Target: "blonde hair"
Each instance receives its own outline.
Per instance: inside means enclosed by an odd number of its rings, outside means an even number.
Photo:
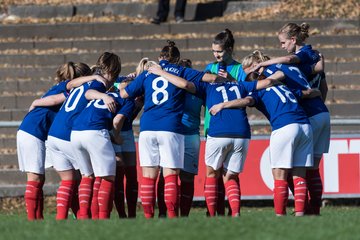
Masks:
[[[150,69],[148,68],[154,65],[158,65],[159,64],[154,61],[148,59],[150,58],[144,57],[146,58],[142,58],[138,64],[138,66],[136,68],[136,76],[138,76],[144,71]]]
[[[270,57],[266,55],[262,52],[259,50],[255,50],[250,54],[244,57],[242,61],[242,66],[243,68],[247,68],[251,66],[255,63],[258,63],[266,61],[270,59]]]
[[[91,74],[91,70],[89,66],[87,64],[83,63],[80,63],[68,62],[58,67],[56,74],[55,81],[57,82],[61,82],[67,80],[71,80],[78,77],[82,76],[86,76]]]
[[[285,34],[289,40],[291,37],[295,37],[297,43],[301,43],[305,41],[309,36],[309,31],[310,25],[307,23],[303,23],[299,25],[298,25],[294,23],[287,23],[279,30],[278,34]]]

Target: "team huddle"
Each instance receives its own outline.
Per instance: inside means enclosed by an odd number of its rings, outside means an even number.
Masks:
[[[324,103],[327,91],[324,69],[324,57],[304,41],[308,38],[309,25],[289,23],[280,29],[278,36],[281,47],[289,53],[283,57],[271,58],[257,50],[245,57],[241,63],[233,59],[234,37],[229,29],[220,32],[213,38],[212,49],[216,61],[207,65],[204,71],[193,70],[190,59],[181,59],[179,50],[171,40],[162,49],[157,63],[146,58],[139,62],[136,72],[120,77],[121,65],[120,57],[110,52],[103,53],[93,67],[80,63],[69,62],[59,67],[56,73],[56,84],[41,97],[33,102],[17,133],[17,147],[20,170],[27,173],[25,200],[28,220],[43,219],[45,168],[54,167],[61,179],[56,198],[57,206],[56,220],[68,219],[69,208],[77,219],[109,219],[114,205],[120,218],[136,218],[138,196],[140,198],[145,218],[154,218],[156,201],[160,217],[172,218],[189,215],[194,195],[194,179],[198,172],[201,108],[205,106],[204,129],[206,140],[205,156],[206,174],[204,192],[208,217],[225,215],[225,195],[229,204],[229,215],[235,217],[240,216],[241,196],[240,177],[244,167],[251,135],[251,131],[245,107],[255,107],[269,120],[272,130],[270,138],[270,159],[274,182],[274,207],[276,216],[286,215],[286,208],[290,189],[294,195],[295,215],[320,214],[322,184],[319,172],[319,166],[322,154],[328,152],[330,136],[330,115]],[[138,143],[141,178],[138,185],[135,141],[132,124],[142,109]]]

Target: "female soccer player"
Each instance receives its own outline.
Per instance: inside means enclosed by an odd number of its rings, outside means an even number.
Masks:
[[[229,29],[225,29],[225,30],[217,34],[214,38],[212,44],[212,51],[216,61],[207,65],[204,71],[212,73],[224,77],[233,81],[244,81],[246,75],[242,68],[241,64],[233,58],[234,49],[234,45],[235,41],[232,33]],[[224,185],[221,178],[219,178],[218,189],[218,209],[217,211],[218,215],[225,215],[225,192]],[[207,108],[205,112],[204,123],[204,133],[205,137],[207,136],[208,126],[209,128],[210,116]]]
[[[211,118],[208,136],[206,144],[205,160],[207,167],[207,177],[205,183],[205,197],[208,209],[209,216],[215,216],[217,205],[217,185],[218,179],[222,174],[225,185],[227,194],[232,212],[233,217],[239,216],[240,212],[240,188],[238,174],[242,171],[247,152],[248,143],[250,138],[250,127],[247,118],[245,108],[240,109],[228,109],[218,115]],[[271,80],[262,82],[243,83],[233,82],[209,83],[198,81],[190,82],[186,80],[154,66],[149,69],[149,71],[163,77],[176,86],[196,95],[203,99],[206,103],[207,107],[210,108],[215,104],[225,101],[242,98],[246,99],[248,93],[254,91],[258,88],[263,88],[272,84]],[[234,119],[237,119],[237,124],[233,124]]]
[[[165,200],[169,218],[177,217],[177,181],[179,170],[184,166],[184,138],[181,121],[184,105],[184,91],[178,88],[163,78],[150,73],[148,71],[144,71],[129,85],[120,91],[122,97],[133,97],[144,95],[144,110],[140,122],[139,148],[140,164],[142,168],[141,197],[144,213],[146,218],[150,218],[154,217],[155,192],[155,183],[158,176],[159,167],[163,167],[163,173],[165,180]],[[188,68],[183,68],[177,64],[180,58],[180,53],[174,42],[169,41],[169,44],[162,49],[159,59],[162,67],[173,74],[192,81],[214,76]]]
[[[27,173],[27,182],[25,198],[28,220],[43,219],[43,186],[45,179],[45,142],[47,138],[49,129],[61,105],[65,100],[68,95],[68,91],[74,87],[81,85],[84,81],[71,80],[78,77],[89,75],[91,72],[90,68],[84,63],[77,63],[69,62],[60,66],[57,70],[55,79],[58,83],[51,88],[39,99],[34,100],[30,107],[29,112],[24,118],[17,133],[17,149],[19,164],[19,169]]]
[[[112,208],[114,184],[116,169],[116,163],[115,152],[111,140],[109,131],[113,129],[113,138],[118,144],[121,143],[120,134],[121,129],[126,118],[130,118],[134,107],[134,101],[121,99],[118,93],[111,92],[107,94],[117,101],[117,110],[113,113],[108,110],[103,100],[92,100],[74,121],[71,134],[71,143],[73,146],[74,153],[82,175],[87,178],[100,178],[100,183],[97,197],[99,209],[98,214],[98,219],[108,219]],[[91,89],[85,94],[89,94],[92,90]],[[82,215],[81,218],[86,218],[87,216]],[[92,195],[92,188],[90,192],[87,193]],[[92,219],[95,218],[93,211]]]
[[[276,215],[281,216],[286,214],[286,208],[288,197],[288,189],[287,176],[289,169],[292,169],[293,179],[295,190],[295,216],[303,216],[305,211],[306,191],[306,171],[305,167],[310,167],[313,165],[312,152],[312,131],[309,120],[303,110],[297,102],[296,98],[288,88],[284,84],[266,89],[253,92],[251,96],[254,99],[250,105],[254,106],[266,116],[270,122],[272,129],[272,133],[270,139],[270,158],[274,181],[274,203]],[[216,114],[220,111],[225,108],[244,107],[242,99],[239,99],[214,105],[210,110],[211,114]],[[257,72],[250,72],[247,78],[260,79],[261,76],[270,78],[285,79],[285,74],[281,77],[275,76],[276,72],[271,72],[264,70],[264,75],[254,74]],[[243,62],[243,66],[247,65],[249,61],[265,58],[260,51],[256,55],[252,54],[246,57]],[[317,91],[318,96],[321,94]]]
[[[66,219],[70,201],[75,183],[74,178],[74,169],[78,169],[78,165],[74,156],[70,139],[72,124],[81,111],[85,108],[89,100],[96,99],[102,99],[111,111],[115,111],[116,107],[116,103],[114,99],[106,94],[106,90],[112,86],[114,81],[119,74],[121,69],[121,65],[120,58],[113,53],[105,52],[99,58],[94,69],[96,74],[102,76],[92,76],[94,80],[84,84],[72,90],[69,96],[64,103],[53,123],[49,131],[48,146],[51,157],[53,161],[54,167],[60,175],[61,181],[57,196],[57,214],[56,219]],[[79,203],[80,207],[77,218],[88,218],[88,207],[90,203],[90,194],[93,184],[93,178],[83,177],[79,186]],[[94,90],[88,93],[89,88]]]
[[[144,104],[142,96],[135,98],[135,103],[132,115],[126,119],[120,133],[122,140],[122,144],[113,144],[116,154],[117,163],[115,183],[114,201],[119,218],[136,218],[136,211],[138,195],[138,187],[136,161],[136,152],[134,135],[132,127],[133,121],[141,110]],[[158,64],[153,61],[150,61],[147,57],[140,60],[135,72],[123,77],[119,77],[114,85],[119,89],[120,83],[124,87],[128,85],[135,77],[139,75],[152,64]],[[127,204],[128,212],[126,215],[125,206],[125,196]],[[125,192],[124,190],[124,177],[126,177],[126,181]]]
[[[311,45],[305,44],[305,39],[309,37],[308,32],[309,24],[303,23],[300,26],[294,23],[289,23],[281,28],[278,35],[282,48],[286,50],[291,55],[271,59],[260,63],[250,70],[252,71],[264,66],[268,66],[272,64],[283,64],[278,66],[284,66],[284,64],[288,64],[298,68],[305,76],[311,88],[315,86],[322,92],[323,102],[326,97],[327,91],[327,86],[324,72],[324,57],[312,49]],[[306,104],[306,107],[303,106],[310,120],[313,131],[314,141],[314,164],[313,168],[307,171],[307,178],[309,185],[309,213],[319,215],[320,213],[322,191],[323,189],[319,169],[320,161],[323,154],[328,152],[330,140],[330,115],[325,105],[319,101],[318,97],[316,105],[310,105],[307,101],[309,100],[302,101],[301,104]],[[295,70],[293,69],[291,74],[296,74]],[[320,74],[314,76],[315,72]]]

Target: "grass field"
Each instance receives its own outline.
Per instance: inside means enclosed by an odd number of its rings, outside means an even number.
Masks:
[[[279,217],[274,216],[273,209],[269,207],[259,208],[242,207],[242,216],[238,218],[220,217],[210,219],[205,216],[205,210],[201,208],[193,209],[189,218],[169,219],[160,219],[146,220],[140,211],[137,219],[129,220],[118,220],[113,213],[111,220],[103,221],[79,221],[71,219],[64,221],[55,221],[53,213],[45,215],[46,220],[37,222],[27,222],[25,214],[0,214],[0,239],[49,239],[53,240],[60,239],[149,239],[179,239],[183,240],[190,239],[217,239],[221,240],[230,239],[259,239],[263,240],[297,239],[305,240],[312,239],[325,239],[329,240],[338,239],[360,239],[360,207],[327,207],[322,210],[322,217],[307,217],[297,218],[293,216]]]

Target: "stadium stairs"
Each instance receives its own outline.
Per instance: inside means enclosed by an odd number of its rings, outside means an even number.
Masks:
[[[227,23],[203,21],[203,20],[244,9],[253,9],[260,6],[272,4],[272,1],[262,1],[254,5],[250,1],[247,5],[241,2],[229,2],[225,4],[217,2],[187,6],[186,21],[177,25],[172,19],[167,23],[158,25],[117,22],[101,23],[86,23],[28,24],[0,25],[0,121],[16,122],[23,119],[32,101],[40,96],[54,83],[53,79],[58,66],[68,61],[83,62],[93,65],[102,51],[112,51],[121,56],[123,68],[122,74],[133,72],[139,60],[145,56],[156,61],[160,49],[165,45],[168,38],[174,40],[181,51],[183,58],[191,58],[195,69],[204,69],[206,63],[213,61],[211,48],[212,36],[228,27],[235,34],[235,58],[239,60],[257,48],[272,56],[284,55],[284,51],[279,48],[276,32],[287,20],[232,22]],[[318,33],[310,37],[309,42],[325,56],[327,79],[329,90],[326,102],[331,114],[332,119],[360,119],[360,72],[359,68],[360,48],[359,20],[337,20],[303,19],[294,22],[300,23],[306,21]],[[152,4],[135,7],[132,3],[105,4],[74,6],[49,6],[45,7],[25,6],[13,6],[8,9],[8,13],[23,17],[37,17],[41,18],[78,15],[117,14],[150,18],[156,11],[156,6]],[[21,196],[24,192],[25,174],[18,171],[16,152],[16,127],[0,127],[0,197]],[[53,170],[48,170],[46,176],[45,194],[54,194],[59,179]],[[352,126],[333,126],[332,134],[360,133],[359,125]],[[249,119],[264,119],[256,110],[249,110]]]

